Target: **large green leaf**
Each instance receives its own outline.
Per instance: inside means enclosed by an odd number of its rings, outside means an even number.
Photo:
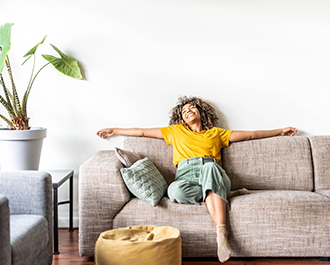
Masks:
[[[0,27],[0,45],[1,49],[0,54],[0,73],[1,75],[6,59],[6,58],[11,46],[10,40],[11,36],[11,28],[13,24],[11,23],[6,23]]]
[[[82,77],[80,69],[77,61],[73,59],[61,52],[58,48],[53,45],[50,45],[60,54],[61,58],[58,58],[51,55],[42,55],[45,59],[51,63],[57,70],[66,75],[77,79],[81,79]]]
[[[23,57],[27,57],[28,55],[28,57],[22,64],[22,65],[31,58],[31,56],[35,54],[36,51],[39,46],[39,45],[43,44],[47,36],[48,35],[46,35],[41,42],[40,42],[36,45],[23,56]]]

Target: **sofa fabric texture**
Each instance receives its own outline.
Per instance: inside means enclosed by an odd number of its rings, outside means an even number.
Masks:
[[[236,143],[232,143],[230,147],[223,149],[223,161],[222,165],[228,175],[231,179],[233,191],[242,187],[255,190],[306,190],[313,191],[313,172],[310,145],[308,139],[304,137],[275,137],[256,141],[249,141]]]
[[[330,171],[330,145],[329,147],[330,136],[313,136],[309,138],[311,145],[311,150],[313,155],[313,159],[315,179],[315,190],[319,192],[320,191],[330,191],[330,183],[329,179]]]
[[[6,258],[5,262],[1,259],[1,264],[6,265],[12,264],[15,265],[25,264],[42,265],[52,264],[53,252],[53,240],[52,233],[53,229],[52,208],[52,184],[51,177],[48,173],[37,171],[0,171],[0,194],[6,198],[9,206],[7,210],[3,211],[1,202],[0,211],[0,216],[1,220],[0,225],[1,236],[0,251],[0,258],[2,258],[5,252],[10,254],[10,259]],[[3,238],[2,231],[7,231],[4,241],[3,245]],[[3,218],[6,218],[6,222],[2,222]]]
[[[305,137],[301,136],[287,137],[283,136],[265,139],[234,143],[222,150],[222,166],[231,180],[233,190],[244,187],[250,189],[250,194],[231,198],[227,208],[227,225],[229,234],[228,239],[233,251],[232,257],[330,257],[330,151],[330,136],[321,136]],[[216,229],[204,203],[197,205],[188,205],[172,203],[167,196],[163,197],[157,206],[153,207],[140,199],[130,196],[120,175],[120,170],[123,166],[113,151],[99,151],[80,167],[80,213],[79,250],[81,256],[93,256],[95,243],[100,233],[112,229],[137,225],[173,226],[181,232],[183,257],[217,257]],[[172,148],[162,140],[134,137],[126,137],[123,148],[134,151],[141,158],[147,157],[152,161],[169,184],[174,180],[176,169],[172,163]]]
[[[42,216],[38,215],[10,215],[10,237],[11,241],[12,263],[15,264],[20,264],[23,260],[27,264],[33,264],[34,258],[40,254],[47,246],[49,240],[49,236],[47,237],[44,235],[48,235],[48,223],[46,218]],[[35,255],[31,255],[32,252]]]
[[[11,264],[11,259],[10,238],[10,227],[9,222],[10,218],[9,209],[9,202],[7,198],[3,195],[0,194],[0,259],[5,265],[10,264]]]

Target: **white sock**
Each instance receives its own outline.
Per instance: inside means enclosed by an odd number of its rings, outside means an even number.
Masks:
[[[227,234],[226,225],[224,224],[220,225],[218,225],[216,226],[217,230],[217,237],[218,249],[217,254],[220,262],[224,263],[225,262],[230,258],[232,251],[227,239]]]

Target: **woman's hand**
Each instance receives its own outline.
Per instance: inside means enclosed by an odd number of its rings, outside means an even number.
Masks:
[[[114,135],[114,129],[110,128],[106,129],[103,129],[97,132],[97,135],[102,138],[105,139]]]
[[[288,128],[283,128],[282,131],[281,135],[284,136],[294,136],[298,131],[298,129],[294,127],[286,127]]]

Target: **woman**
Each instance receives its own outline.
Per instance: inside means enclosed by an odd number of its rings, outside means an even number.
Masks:
[[[230,257],[232,252],[227,239],[226,222],[226,207],[227,197],[231,187],[230,180],[223,169],[218,164],[221,157],[220,150],[224,147],[229,146],[229,143],[253,139],[258,139],[282,135],[294,136],[298,130],[293,127],[274,130],[260,131],[233,131],[219,128],[215,126],[218,119],[214,109],[210,104],[200,98],[194,97],[180,97],[177,106],[171,110],[170,126],[159,128],[143,129],[139,128],[125,129],[116,128],[104,129],[97,132],[100,137],[104,139],[114,135],[140,136],[163,139],[169,144],[173,146],[173,162],[177,169],[175,180],[168,188],[168,193],[169,197],[172,202],[192,204],[199,204],[200,201],[205,201],[208,210],[216,226],[217,232],[218,251],[217,252],[220,262],[226,262]]]

